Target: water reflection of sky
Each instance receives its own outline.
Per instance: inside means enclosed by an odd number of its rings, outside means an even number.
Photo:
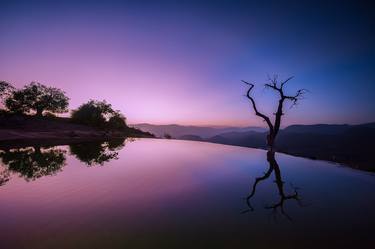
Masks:
[[[308,248],[312,246],[322,248],[360,245],[364,249],[371,240],[370,232],[375,223],[374,204],[375,177],[370,174],[338,166],[327,162],[315,161],[280,154],[276,154],[286,192],[291,193],[296,185],[305,206],[301,207],[292,200],[285,202],[284,208],[293,220],[289,221],[282,214],[263,208],[279,199],[274,175],[260,183],[252,202],[254,212],[240,213],[247,207],[244,198],[248,195],[255,178],[261,176],[268,168],[265,151],[253,149],[194,142],[167,140],[142,139],[134,142],[127,142],[114,159],[91,167],[70,152],[68,145],[59,148],[67,151],[65,165],[54,174],[27,181],[16,173],[11,171],[11,179],[0,188],[0,237],[5,248],[27,247],[32,248],[53,248],[66,247],[76,248],[79,244],[83,248],[122,248],[126,246],[141,248],[153,247],[202,248],[215,247],[230,248],[266,248]]]

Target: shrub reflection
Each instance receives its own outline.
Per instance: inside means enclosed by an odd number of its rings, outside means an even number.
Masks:
[[[119,138],[104,142],[100,141],[90,142],[77,144],[73,144],[69,145],[70,149],[70,153],[76,157],[79,160],[89,166],[102,165],[107,162],[118,159],[118,151],[122,149],[125,145],[125,138]]]

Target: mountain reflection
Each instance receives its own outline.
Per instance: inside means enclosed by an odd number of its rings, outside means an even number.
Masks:
[[[89,166],[100,165],[105,165],[103,164],[112,160],[118,160],[118,151],[122,149],[125,145],[125,138],[119,138],[108,141],[104,142],[100,141],[90,142],[77,144],[73,144],[69,145],[71,154],[75,156],[75,157]]]
[[[267,159],[269,166],[268,170],[261,176],[256,178],[252,186],[250,194],[246,198],[246,203],[249,208],[243,212],[254,211],[254,209],[251,204],[251,200],[255,195],[258,184],[263,181],[267,179],[274,173],[275,175],[275,181],[277,188],[279,197],[278,201],[271,204],[265,206],[264,208],[273,210],[273,214],[277,214],[278,210],[280,210],[280,213],[286,217],[287,219],[291,220],[291,218],[284,209],[284,205],[287,200],[294,200],[301,206],[303,206],[298,192],[298,188],[291,186],[293,188],[293,192],[289,194],[286,194],[284,188],[284,181],[282,180],[281,171],[279,166],[275,158],[275,151],[267,151]]]
[[[35,147],[30,147],[6,150],[0,152],[0,157],[5,167],[0,173],[0,185],[5,184],[10,178],[10,173],[17,173],[28,181],[30,180],[34,180],[40,177],[48,175],[52,175],[58,172],[65,164],[66,159],[65,156],[66,151],[64,150],[52,147],[48,148],[42,148],[38,146],[33,146]]]

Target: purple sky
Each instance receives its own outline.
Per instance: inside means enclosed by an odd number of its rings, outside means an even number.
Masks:
[[[308,88],[310,92],[300,105],[292,109],[286,108],[287,113],[284,125],[296,123],[357,123],[375,121],[374,43],[374,21],[368,6],[362,3],[333,3],[303,5],[294,3],[280,5],[276,2],[261,4],[230,1],[204,3],[191,1],[178,3],[165,1],[159,3],[147,1],[132,1],[128,3],[104,2],[35,2],[1,1],[0,6],[2,13],[0,20],[0,79],[8,81],[19,87],[32,81],[37,81],[63,89],[71,99],[69,108],[73,109],[90,99],[105,99],[124,113],[130,123],[144,122],[162,124],[168,123],[210,125],[263,125],[254,115],[247,100],[243,96],[245,89],[240,79],[260,83],[255,96],[259,101],[259,109],[271,113],[274,106],[272,93],[263,90],[262,84],[266,82],[267,74],[279,74],[281,78],[295,75],[288,88],[292,94],[297,88]]]

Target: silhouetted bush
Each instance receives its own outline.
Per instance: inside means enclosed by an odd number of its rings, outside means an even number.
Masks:
[[[69,99],[61,89],[46,86],[36,82],[33,82],[27,85],[22,89],[18,90],[14,90],[10,96],[5,100],[5,104],[9,111],[16,113],[22,113],[35,112],[37,116],[42,116],[44,111],[48,111],[52,113],[60,113],[67,112],[67,108],[69,103]]]
[[[127,128],[126,122],[126,118],[121,114],[120,113],[116,113],[115,115],[110,118],[109,118],[107,126],[110,129],[122,130]]]
[[[91,100],[86,103],[81,105],[77,109],[72,111],[72,121],[78,123],[96,127],[100,128],[117,129],[123,129],[128,128],[125,121],[125,117],[118,111],[113,110],[111,105],[105,101],[99,101]]]

